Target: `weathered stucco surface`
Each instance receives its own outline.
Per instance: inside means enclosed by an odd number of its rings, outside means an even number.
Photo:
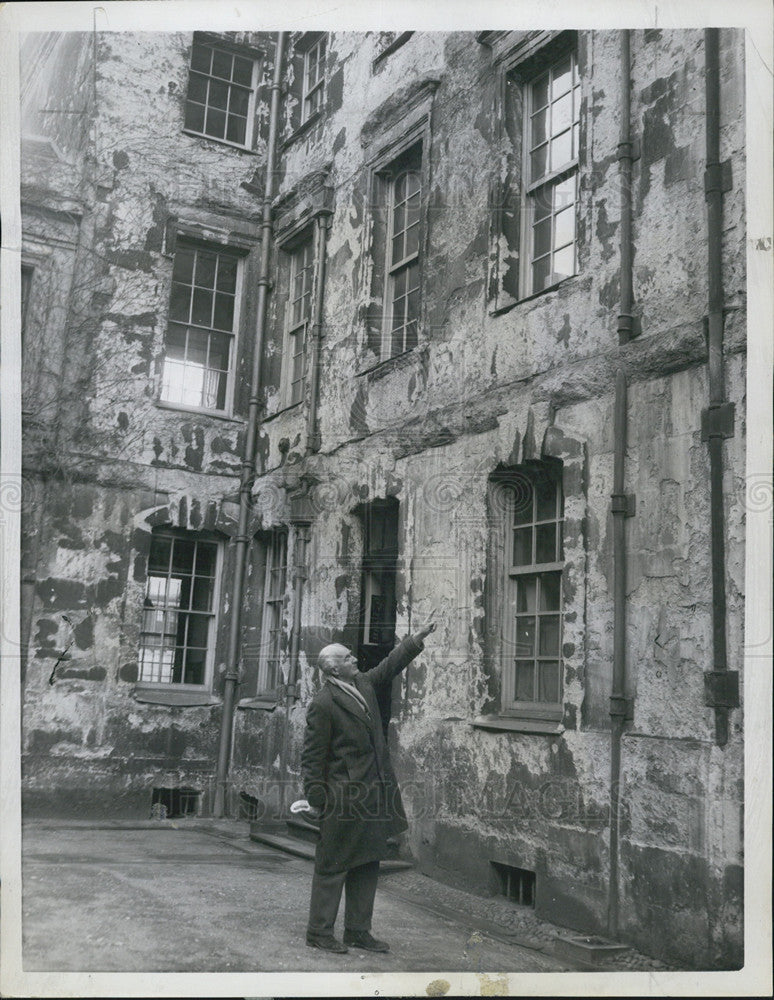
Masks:
[[[501,310],[491,290],[508,261],[492,201],[514,138],[503,125],[496,52],[467,33],[417,34],[373,68],[377,35],[329,35],[325,112],[311,128],[282,135],[278,204],[318,170],[332,191],[320,364],[319,453],[306,456],[306,406],[280,408],[281,303],[270,295],[253,530],[290,522],[289,494],[309,475],[313,515],[301,614],[300,689],[292,707],[236,712],[232,788],[274,803],[283,760],[295,793],[306,703],[319,682],[315,655],[328,640],[357,640],[363,537],[357,505],[388,496],[398,500],[397,632],[402,635],[435,606],[440,627],[394,687],[390,738],[410,820],[408,848],[424,871],[484,892],[493,891],[491,860],[537,872],[537,908],[550,918],[585,931],[604,932],[607,906],[612,602],[613,401],[615,370],[623,366],[629,380],[626,490],[636,495],[636,516],[627,520],[627,687],[635,712],[622,740],[621,921],[623,935],[647,951],[690,964],[728,967],[741,962],[742,710],[732,712],[729,745],[714,746],[714,712],[704,704],[703,672],[712,668],[708,459],[700,418],[708,402],[704,316],[707,311],[703,33],[654,31],[632,33],[632,128],[642,147],[634,166],[634,297],[642,335],[619,349],[619,38],[615,32],[581,32],[578,49],[582,86],[578,274],[552,290]],[[88,134],[52,136],[71,163],[58,179],[38,148],[27,155],[24,250],[37,269],[25,343],[27,537],[23,574],[27,639],[24,736],[26,801],[100,799],[103,809],[149,809],[151,787],[187,784],[211,792],[220,722],[221,675],[230,605],[233,546],[227,546],[212,704],[183,708],[139,703],[133,697],[150,531],[160,523],[234,536],[254,328],[266,105],[259,101],[257,148],[247,152],[181,133],[190,34],[108,35],[99,38],[95,102],[85,39],[60,46],[57,57],[72,73],[76,95],[93,113]],[[488,479],[493,470],[543,456],[561,459],[564,492],[563,733],[556,735],[485,731],[470,723],[491,708],[498,681],[488,644],[488,602],[498,582],[488,576]],[[233,417],[225,419],[157,405],[171,272],[170,217],[249,244]],[[729,666],[741,670],[744,555],[745,326],[743,46],[739,34],[723,31],[721,49],[721,158],[731,158],[734,185],[725,197],[723,253],[727,398],[735,403],[735,436],[724,443]],[[387,142],[424,113],[428,188],[419,349],[381,365],[369,335],[373,240],[373,172]],[[254,637],[261,620],[250,563],[244,627]],[[267,51],[264,80],[271,71],[271,38],[243,39]],[[73,642],[52,686],[48,674],[71,638]],[[294,601],[289,573],[286,640]]]

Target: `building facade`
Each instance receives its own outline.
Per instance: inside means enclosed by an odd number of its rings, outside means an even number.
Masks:
[[[744,45],[739,31],[507,32],[112,33],[27,36],[22,47],[24,287],[23,783],[25,810],[70,809],[129,815],[217,808],[216,767],[226,765],[225,809],[270,819],[297,795],[306,704],[320,682],[315,654],[331,640],[350,644],[366,669],[434,607],[440,627],[381,705],[411,826],[403,850],[427,874],[484,894],[500,893],[569,928],[616,935],[645,951],[693,967],[734,968],[742,965],[742,717],[739,676],[743,649],[745,417]],[[237,604],[238,663],[229,662]]]

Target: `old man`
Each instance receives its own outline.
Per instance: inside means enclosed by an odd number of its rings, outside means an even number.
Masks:
[[[413,635],[407,636],[384,660],[367,672],[359,671],[356,658],[344,645],[332,644],[320,651],[318,662],[326,682],[310,704],[302,760],[304,794],[310,806],[321,813],[320,838],[317,846],[306,941],[307,945],[338,953],[348,952],[348,946],[379,952],[389,952],[389,945],[371,935],[371,924],[380,860],[387,856],[387,838],[408,828],[381,723],[375,689],[388,684],[420,653],[427,635],[435,629],[432,611],[425,624]],[[343,945],[332,933],[342,895],[345,888],[345,915]]]

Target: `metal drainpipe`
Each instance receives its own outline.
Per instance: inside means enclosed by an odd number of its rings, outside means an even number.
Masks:
[[[326,264],[326,253],[327,231],[329,224],[329,215],[327,213],[316,216],[316,244],[315,251],[317,263],[317,274],[309,359],[310,369],[310,389],[309,408],[307,414],[307,454],[318,453],[321,443],[320,434],[317,424],[317,415],[319,391],[319,368],[320,344],[323,334],[323,310]]]
[[[619,900],[619,825],[621,754],[621,739],[626,721],[632,718],[632,700],[626,698],[626,544],[625,519],[635,514],[635,496],[625,493],[625,458],[627,431],[627,382],[624,367],[619,367],[616,373],[614,417],[614,479],[611,506],[613,518],[613,568],[614,635],[612,688],[609,703],[611,723],[608,936],[614,939],[618,936]],[[631,222],[632,209],[631,186],[632,162],[636,155],[630,132],[630,32],[625,30],[621,34],[621,69],[620,140],[618,150],[621,184],[620,307],[618,321],[619,344],[626,344],[636,332],[632,310],[633,298]]]
[[[713,670],[705,672],[705,704],[715,709],[715,734],[717,746],[725,746],[729,735],[729,711],[738,705],[738,672],[728,670],[726,635],[726,604],[723,481],[723,440],[734,434],[734,404],[724,400],[723,342],[724,332],[724,295],[722,275],[722,231],[723,193],[731,188],[731,161],[720,162],[720,129],[719,28],[705,29],[706,170],[705,175],[705,196],[707,205],[708,259],[708,360],[709,406],[702,414],[702,437],[708,444],[710,464],[710,489],[713,631]]]
[[[246,437],[241,473],[238,530],[235,539],[235,560],[232,605],[226,666],[213,813],[217,818],[224,815],[233,730],[233,719],[239,675],[241,620],[247,554],[250,540],[248,531],[251,509],[251,492],[255,477],[255,460],[260,420],[260,378],[269,284],[269,261],[273,235],[272,214],[272,201],[274,193],[276,148],[278,132],[282,67],[285,32],[278,32],[271,96],[264,196],[262,214],[260,270],[258,282],[257,318]]]

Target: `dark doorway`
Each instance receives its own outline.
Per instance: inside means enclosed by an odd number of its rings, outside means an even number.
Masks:
[[[364,671],[376,666],[395,646],[396,602],[395,592],[398,549],[398,520],[399,502],[393,498],[375,500],[361,507],[358,512],[362,520],[364,539],[361,584],[361,600],[358,636],[358,666]],[[376,690],[383,727],[386,734],[391,715],[391,685]]]

